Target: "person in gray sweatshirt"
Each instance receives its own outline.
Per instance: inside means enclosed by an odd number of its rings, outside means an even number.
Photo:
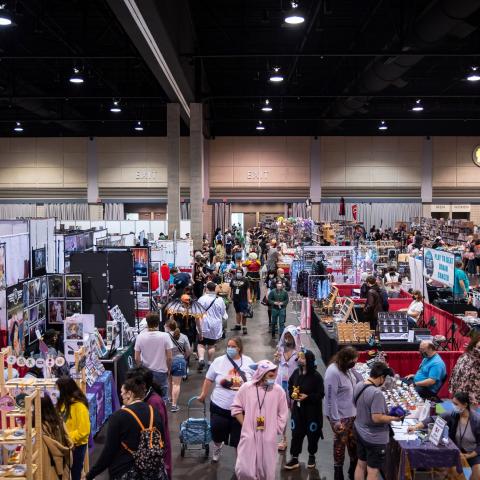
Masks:
[[[334,480],[344,480],[343,471],[345,456],[346,447],[350,457],[350,464],[348,472],[349,479],[353,480],[357,461],[356,444],[353,427],[356,414],[353,394],[355,385],[364,379],[354,368],[358,358],[358,351],[352,347],[345,347],[336,354],[326,371],[324,383],[325,387],[324,412],[330,423],[334,436],[333,454],[334,458]]]

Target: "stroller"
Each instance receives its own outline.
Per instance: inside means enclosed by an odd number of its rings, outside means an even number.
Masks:
[[[189,446],[198,445],[201,447],[192,450],[198,450],[205,449],[205,458],[208,458],[209,454],[209,444],[211,440],[211,431],[210,424],[206,416],[206,406],[204,403],[202,407],[191,407],[191,404],[199,398],[195,396],[187,402],[187,419],[181,423],[179,436],[181,444],[181,457],[185,457],[185,453]],[[190,417],[190,410],[203,410],[203,417]]]

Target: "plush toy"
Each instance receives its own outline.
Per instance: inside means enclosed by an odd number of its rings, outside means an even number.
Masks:
[[[293,389],[293,393],[292,391],[291,397],[293,400],[297,400],[299,398],[300,392],[300,387],[298,386],[294,386]]]
[[[407,412],[400,406],[395,406],[390,408],[389,415],[392,416],[402,418],[406,416]]]

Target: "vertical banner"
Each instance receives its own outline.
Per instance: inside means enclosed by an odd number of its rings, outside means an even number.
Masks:
[[[352,216],[354,221],[357,221],[358,210],[358,206],[357,204],[353,204],[351,208],[352,208]]]
[[[439,250],[428,248],[424,248],[424,276],[430,278],[435,281],[442,283],[447,286],[453,287],[454,283],[454,272],[455,254]]]

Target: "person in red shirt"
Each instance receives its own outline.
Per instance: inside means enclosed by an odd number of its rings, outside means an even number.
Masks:
[[[247,271],[245,276],[249,279],[252,296],[253,301],[257,301],[260,297],[260,274],[261,264],[256,253],[251,251],[247,260],[243,264]]]

